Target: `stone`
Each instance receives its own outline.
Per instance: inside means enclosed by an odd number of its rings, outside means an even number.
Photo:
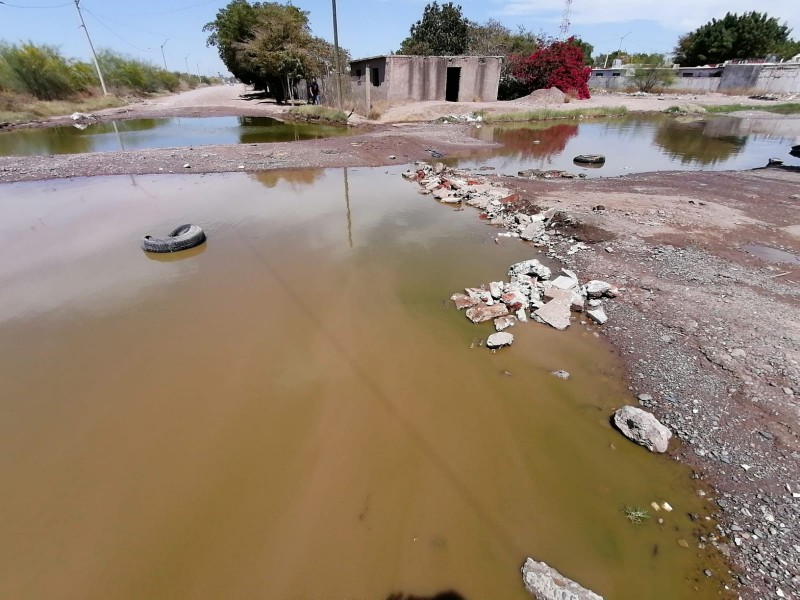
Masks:
[[[528,321],[527,315],[525,310],[523,309],[519,309],[515,314],[518,321],[523,322],[523,323]]]
[[[613,288],[608,282],[593,280],[585,283],[585,290],[588,298],[600,298]]]
[[[505,316],[509,314],[507,307],[501,303],[494,304],[490,307],[484,303],[480,303],[466,310],[466,316],[474,323],[478,323],[496,319],[494,318]]]
[[[600,306],[586,311],[586,315],[590,317],[592,320],[601,325],[607,322],[608,318],[602,306]]]
[[[538,238],[545,233],[545,228],[543,222],[534,222],[527,225],[520,233],[520,238],[526,241],[532,241]]]
[[[455,303],[457,309],[460,310],[467,308],[470,308],[478,304],[479,300],[468,296],[465,294],[457,294],[452,295],[450,299]]]
[[[513,334],[505,332],[495,333],[489,336],[486,343],[487,347],[491,349],[502,348],[500,347],[508,346],[512,344],[514,339]]]
[[[576,278],[565,275],[561,275],[552,281],[552,286],[562,290],[571,290],[577,287],[580,284]]]
[[[443,202],[460,202],[460,198],[454,197],[453,192],[448,189],[444,188],[440,188],[433,191],[432,195],[436,199]]]
[[[564,380],[568,380],[570,377],[570,373],[564,370],[555,370],[557,371],[552,371],[551,374],[556,377]]]
[[[571,311],[569,301],[554,299],[547,303],[543,306],[534,311],[534,315],[546,323],[559,330],[563,330],[569,327]]]
[[[572,292],[565,290],[552,286],[545,288],[543,292],[543,297],[547,299],[565,302],[571,302],[572,298]]]
[[[490,282],[489,287],[489,291],[491,295],[494,299],[500,299],[503,293],[503,282]]]
[[[796,200],[800,200],[800,194],[793,194],[788,197],[791,199]]]
[[[551,270],[540,262],[537,258],[516,263],[510,267],[508,274],[511,277],[525,275],[532,275],[542,280],[549,280],[551,275]]]
[[[491,295],[489,291],[482,288],[465,288],[465,292],[469,297],[485,303],[488,305],[494,304],[494,300]]]
[[[509,311],[514,312],[522,308],[523,309],[529,307],[529,299],[521,290],[510,290],[509,292],[502,294],[500,299],[509,309]]]
[[[663,453],[667,451],[669,440],[672,435],[671,431],[657,420],[655,416],[648,412],[633,406],[624,406],[615,412],[613,422],[620,432],[629,439],[653,452]]]
[[[521,570],[524,585],[529,594],[536,600],[604,600],[601,596],[583,587],[578,583],[567,578],[545,563],[536,561],[528,557]]]
[[[494,324],[496,331],[500,332],[516,324],[516,318],[510,315],[508,316],[499,317],[494,320]]]

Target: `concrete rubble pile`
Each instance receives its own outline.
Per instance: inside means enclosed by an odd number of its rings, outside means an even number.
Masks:
[[[491,182],[486,178],[472,172],[450,169],[442,163],[430,164],[419,161],[413,164],[413,168],[403,173],[405,179],[418,182],[422,195],[430,194],[438,201],[444,204],[473,207],[482,211],[481,218],[486,220],[491,224],[507,230],[499,233],[497,237],[519,238],[531,242],[536,246],[552,249],[552,238],[548,228],[552,227],[564,217],[564,212],[556,207],[532,216],[513,210],[513,203],[520,198],[509,189],[496,182]],[[573,254],[589,247],[577,241],[566,253]]]
[[[604,299],[617,297],[619,291],[606,282],[595,280],[580,285],[577,275],[571,270],[563,269],[554,278],[550,269],[535,258],[514,264],[509,269],[509,281],[495,281],[480,287],[466,288],[464,293],[455,293],[450,297],[459,310],[465,310],[466,317],[474,323],[492,321],[497,332],[501,332],[521,322],[536,321],[564,331],[570,324],[573,312],[584,313],[597,324],[603,324],[608,320],[602,304]],[[487,347],[494,348],[511,345],[514,335],[496,333],[487,340]]]
[[[620,291],[607,282],[595,280],[581,284],[573,271],[564,268],[554,278],[550,269],[535,258],[513,264],[508,271],[509,281],[497,281],[478,287],[466,288],[464,293],[452,294],[451,299],[459,310],[464,310],[468,319],[475,323],[493,321],[497,333],[489,337],[486,346],[493,349],[513,344],[513,335],[504,331],[520,322],[535,321],[563,330],[569,326],[573,312],[583,313],[600,326],[608,320],[602,300],[616,297]],[[418,161],[412,170],[403,173],[404,178],[420,183],[422,194],[432,194],[435,199],[445,204],[465,204],[483,210],[482,217],[491,223],[508,229],[499,236],[519,238],[531,242],[536,246],[551,248],[551,239],[548,228],[559,211],[551,210],[532,216],[511,210],[509,204],[518,198],[509,189],[469,172],[452,170],[439,163],[432,165]],[[577,242],[566,253],[571,254],[588,247]]]

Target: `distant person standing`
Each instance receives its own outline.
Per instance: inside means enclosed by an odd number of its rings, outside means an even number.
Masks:
[[[311,99],[311,103],[315,105],[320,105],[320,93],[319,86],[315,77],[314,77],[309,87]]]

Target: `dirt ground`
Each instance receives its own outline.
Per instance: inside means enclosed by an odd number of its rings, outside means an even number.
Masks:
[[[621,296],[607,307],[611,319],[605,326],[593,326],[626,365],[632,401],[651,411],[677,434],[670,453],[716,489],[720,521],[718,535],[699,541],[719,546],[737,567],[741,598],[800,598],[800,319],[800,169],[786,167],[740,172],[685,172],[653,173],[610,179],[533,181],[496,176],[520,195],[519,208],[534,211],[558,206],[576,222],[561,229],[563,250],[579,238],[591,247],[573,256],[560,253],[565,264],[578,270],[582,279],[604,279],[622,288]],[[130,173],[255,171],[282,168],[386,165],[428,159],[430,147],[451,155],[467,154],[487,144],[471,137],[468,124],[386,123],[382,121],[431,120],[459,109],[469,113],[479,107],[471,104],[423,103],[396,107],[382,115],[381,123],[354,127],[354,136],[304,142],[142,150],[134,152],[36,157],[0,157],[0,182]],[[238,114],[279,116],[286,109],[261,100],[242,99],[240,86],[220,86],[103,112],[102,118],[184,115]],[[592,106],[626,106],[631,110],[660,110],[687,99],[602,95],[586,102]],[[754,112],[754,127],[777,127],[800,136],[800,120]],[[768,103],[714,94],[690,99],[697,104],[753,103],[754,107]]]

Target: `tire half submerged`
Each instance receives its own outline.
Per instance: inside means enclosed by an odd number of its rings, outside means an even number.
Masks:
[[[167,238],[154,238],[150,236],[145,236],[141,241],[141,246],[144,251],[158,253],[164,253],[175,252],[189,249],[203,243],[206,239],[205,233],[198,225],[186,224],[178,227],[168,234]]]

